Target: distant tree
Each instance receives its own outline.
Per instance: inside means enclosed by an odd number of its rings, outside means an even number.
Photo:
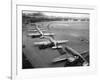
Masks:
[[[32,16],[45,16],[43,13],[39,12],[35,13],[32,13]]]

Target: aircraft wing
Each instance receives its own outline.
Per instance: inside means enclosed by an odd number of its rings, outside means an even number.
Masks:
[[[88,54],[89,54],[89,51],[85,51],[81,53],[81,55]]]
[[[64,44],[68,42],[68,40],[57,40],[57,42],[56,40],[57,44]]]
[[[52,62],[54,63],[57,62],[68,60],[71,62],[72,62],[76,59],[74,57],[70,55],[65,54],[63,55],[62,55],[56,58],[54,58]]]
[[[49,35],[54,35],[54,33],[45,33],[43,34],[48,36]]]
[[[36,26],[37,31],[41,34],[42,34],[44,33],[40,30],[39,26]]]
[[[53,59],[52,62],[57,62],[66,60],[67,58],[66,54],[65,54],[63,55],[62,55],[58,57]]]
[[[35,29],[29,29],[31,30],[27,30],[30,31],[39,32]]]
[[[80,54],[89,62],[89,51],[85,51]]]
[[[44,41],[42,42],[34,42],[34,45],[38,46],[41,45],[47,45],[51,43],[48,41]]]
[[[38,33],[30,33],[26,36],[37,36],[41,34]]]

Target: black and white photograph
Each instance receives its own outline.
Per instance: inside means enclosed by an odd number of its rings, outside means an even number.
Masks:
[[[62,12],[48,11],[44,11],[26,10],[22,10],[22,69],[27,69],[44,68],[48,68],[69,67],[79,67],[90,66],[90,55],[89,43],[90,41],[89,36],[90,20],[90,16],[88,13],[68,12]]]
[[[68,77],[76,76],[80,77],[85,75],[92,74],[96,73],[97,69],[97,62],[96,64],[97,56],[97,48],[96,43],[97,45],[97,41],[96,35],[97,37],[96,30],[96,10],[94,7],[90,6],[73,5],[55,4],[41,4],[41,5],[36,3],[18,2],[19,3],[14,2],[12,6],[13,6],[12,11],[12,49],[11,62],[12,60],[11,66],[11,70],[12,80],[16,80],[39,79],[44,79],[50,78],[50,79],[54,78],[64,77],[68,79]]]

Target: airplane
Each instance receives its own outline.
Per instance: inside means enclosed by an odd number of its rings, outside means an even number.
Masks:
[[[39,31],[34,28],[26,30],[29,32],[33,31],[31,32],[37,32]],[[41,30],[42,32],[46,32],[46,30]]]
[[[27,35],[28,37],[37,38],[44,38],[46,36],[51,36],[52,37],[56,34],[52,33],[44,33],[42,32],[47,30],[40,30],[39,26],[40,25],[36,26],[36,30],[33,29],[34,32],[39,32],[37,33],[31,33]]]
[[[63,47],[61,46],[59,46],[68,42],[68,40],[55,40],[51,37],[46,37],[44,38],[49,40],[48,41],[36,42],[34,42],[35,47],[36,46],[39,46],[40,49],[43,49],[52,47],[52,49],[59,49]]]
[[[54,63],[63,61],[68,60],[70,62],[72,62],[76,59],[72,56],[69,57],[67,54],[63,54],[65,55],[62,55],[58,57],[53,59],[52,62]]]
[[[81,58],[83,61],[83,66],[85,66],[90,65],[88,63],[90,62],[85,59],[86,57],[87,56],[88,56],[89,51],[85,51],[81,53],[78,52],[72,48],[68,46],[65,47],[66,53],[67,54],[65,54],[53,59],[52,62],[55,63],[68,60],[69,62],[73,62],[78,59]],[[86,54],[87,54],[87,55],[86,56]]]

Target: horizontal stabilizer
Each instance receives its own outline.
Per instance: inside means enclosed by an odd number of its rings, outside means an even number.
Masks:
[[[61,46],[53,46],[52,49],[61,49],[63,47]]]

